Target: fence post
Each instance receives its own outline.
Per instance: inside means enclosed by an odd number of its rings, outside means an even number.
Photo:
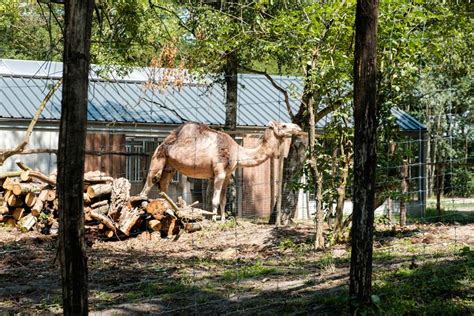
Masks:
[[[408,184],[409,168],[408,159],[404,159],[403,162],[401,169],[401,188],[400,209],[400,226],[405,228],[406,224],[406,211],[407,213],[405,199],[407,198],[406,196],[408,192]]]

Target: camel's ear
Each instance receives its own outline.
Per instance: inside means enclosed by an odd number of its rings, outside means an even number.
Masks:
[[[267,125],[269,127],[273,129],[275,129],[277,127],[275,122],[274,121],[270,121]]]

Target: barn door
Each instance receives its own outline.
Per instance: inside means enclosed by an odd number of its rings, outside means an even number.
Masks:
[[[113,177],[125,177],[125,168],[126,156],[119,153],[126,153],[125,146],[125,134],[97,133],[88,133],[86,139],[86,148],[85,171],[92,171],[99,170]]]

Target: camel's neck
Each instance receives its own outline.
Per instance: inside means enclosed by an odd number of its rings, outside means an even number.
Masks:
[[[266,129],[264,135],[263,140],[257,147],[253,148],[247,148],[239,146],[237,154],[237,167],[250,167],[257,166],[265,162],[268,158],[272,157],[279,148],[280,144],[280,140],[276,137],[271,129]]]

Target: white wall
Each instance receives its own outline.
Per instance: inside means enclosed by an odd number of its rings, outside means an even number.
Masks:
[[[34,154],[30,155],[16,155],[12,156],[5,161],[4,165],[0,167],[1,171],[19,170],[15,164],[15,160],[19,159],[29,166],[34,169],[38,169],[45,174],[49,174],[56,170],[56,154]],[[47,148],[48,149],[57,149],[57,143],[59,132],[57,131],[34,131],[31,136],[30,141],[26,148],[27,149]],[[13,148],[20,144],[25,133],[24,131],[12,130],[0,130],[0,149]]]

